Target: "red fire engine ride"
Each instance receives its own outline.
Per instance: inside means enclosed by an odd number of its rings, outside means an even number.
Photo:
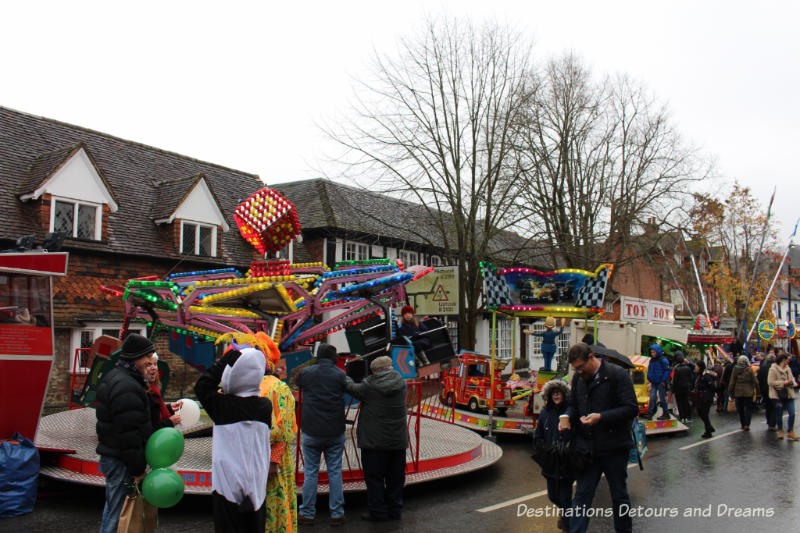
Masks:
[[[458,364],[442,371],[440,397],[444,404],[453,407],[466,405],[472,411],[486,410],[489,400],[489,393],[491,386],[491,376],[490,372],[491,358],[485,355],[462,351],[458,356]],[[508,408],[514,405],[511,389],[505,383],[501,376],[501,371],[509,361],[501,359],[495,359],[494,378],[494,403],[499,415],[504,416]]]

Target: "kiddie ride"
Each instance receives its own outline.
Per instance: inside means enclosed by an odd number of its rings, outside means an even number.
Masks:
[[[613,269],[612,264],[602,264],[594,271],[575,269],[562,269],[545,272],[525,267],[498,269],[492,264],[484,261],[480,264],[483,277],[483,294],[487,310],[492,311],[492,339],[490,369],[503,369],[508,361],[495,358],[496,320],[498,314],[512,319],[512,333],[518,331],[517,319],[522,318],[542,319],[547,317],[578,318],[588,319],[602,313],[606,285]],[[513,395],[517,400],[527,395],[532,395],[529,402],[530,412],[524,412],[525,424],[520,426],[521,431],[531,430],[541,407],[540,388],[546,381],[556,377],[556,371],[546,367],[538,371],[537,386]],[[502,431],[491,416],[490,431]],[[511,352],[516,354],[516,335],[512,334]],[[489,402],[490,414],[494,414],[491,407],[497,407],[497,401]],[[503,423],[503,417],[497,417]]]
[[[485,411],[489,405],[490,392],[493,381],[494,385],[493,399],[497,414],[501,416],[505,416],[509,408],[514,405],[511,388],[504,383],[501,376],[501,369],[510,361],[500,359],[496,360],[494,381],[489,376],[491,364],[491,358],[485,355],[469,352],[461,352],[458,356],[458,365],[443,371],[441,378],[441,384],[440,401],[450,407],[465,406],[472,412]]]
[[[160,329],[169,332],[170,350],[200,371],[213,364],[216,353],[214,341],[226,333],[265,331],[282,350],[276,373],[288,379],[297,368],[312,361],[312,346],[334,332],[346,328],[353,354],[342,354],[338,364],[357,381],[367,374],[371,359],[391,352],[396,368],[409,378],[417,377],[412,347],[399,343],[392,346],[393,307],[405,302],[405,284],[432,271],[432,267],[407,266],[398,260],[340,261],[332,271],[321,263],[291,264],[286,260],[254,261],[245,275],[232,268],[171,274],[164,279],[149,277],[131,279],[123,286],[103,286],[102,290],[120,298],[126,308],[121,338],[132,322],[144,322],[152,338]],[[422,399],[429,396],[418,383],[409,382],[409,442],[407,478],[408,484],[483,468],[498,460],[503,452],[495,445],[464,434],[464,430],[439,422],[422,420]],[[234,217],[244,238],[261,252],[281,250],[300,230],[294,207],[274,191],[263,188],[236,208]],[[193,463],[178,470],[185,480],[187,492],[204,493],[210,491],[210,441]],[[345,448],[345,490],[363,490],[363,476],[351,426]],[[77,396],[88,406],[98,381],[113,359],[96,355],[85,383],[76,383]],[[61,477],[65,468],[75,471],[74,463],[80,465],[80,472],[92,474],[90,482],[97,483],[94,448],[85,447],[86,457],[71,457],[47,474]],[[428,354],[436,371],[441,369],[440,361],[453,357],[445,328],[431,328],[433,346],[442,345],[440,357],[435,351]],[[358,404],[348,405],[348,418],[357,420]],[[302,459],[297,460],[298,488],[302,482]],[[429,434],[443,433],[435,438],[419,438],[422,430]],[[74,419],[66,422],[74,427],[87,422]],[[443,439],[453,445],[431,446]],[[455,457],[465,457],[452,464],[450,453]],[[302,407],[302,396],[298,394],[298,412]],[[356,339],[362,343],[360,351],[355,349]],[[447,347],[436,339],[447,338]],[[188,433],[204,428],[185,428]],[[299,431],[296,449],[301,449]],[[355,329],[358,339],[349,338]],[[319,481],[325,484],[326,476],[322,474]],[[445,453],[444,460],[435,454]],[[194,465],[203,462],[202,470]]]

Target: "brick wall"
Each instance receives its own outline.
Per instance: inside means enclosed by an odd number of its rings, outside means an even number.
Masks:
[[[304,240],[307,252],[313,257],[312,262],[323,262],[324,254],[325,238],[317,238],[319,239],[308,240]]]
[[[81,328],[88,322],[122,322],[125,307],[121,299],[100,291],[100,285],[123,285],[129,278],[153,275],[163,278],[175,265],[174,261],[162,261],[103,255],[87,255],[71,250],[67,277],[53,277],[53,309],[55,328],[55,358],[45,402],[45,408],[66,407],[69,403],[72,374],[73,351],[71,345],[72,328]],[[174,399],[193,396],[193,387],[200,373],[168,350],[168,333],[160,332],[155,343],[160,359],[168,363],[171,370],[171,378],[164,398]],[[187,271],[214,268],[214,266],[183,263],[178,271]]]

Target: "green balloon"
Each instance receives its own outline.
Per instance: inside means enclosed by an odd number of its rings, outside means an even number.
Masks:
[[[165,468],[160,468],[150,472],[145,478],[142,487],[142,494],[149,503],[158,508],[166,508],[175,505],[182,497],[184,493],[184,483],[182,478],[176,471]]]
[[[175,428],[162,428],[153,433],[147,442],[145,452],[147,462],[153,469],[165,468],[175,463],[182,455],[184,448],[184,439],[182,434]]]

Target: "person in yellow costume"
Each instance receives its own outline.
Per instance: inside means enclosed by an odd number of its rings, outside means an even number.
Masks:
[[[271,453],[266,502],[267,514],[266,533],[293,533],[297,531],[297,509],[295,475],[295,464],[292,445],[297,439],[297,427],[295,413],[295,401],[289,386],[273,374],[280,356],[280,351],[271,338],[263,332],[259,332],[254,335],[244,334],[225,334],[232,337],[240,344],[246,344],[259,348],[267,357],[267,373],[260,384],[260,396],[268,398],[273,406],[270,436]]]

